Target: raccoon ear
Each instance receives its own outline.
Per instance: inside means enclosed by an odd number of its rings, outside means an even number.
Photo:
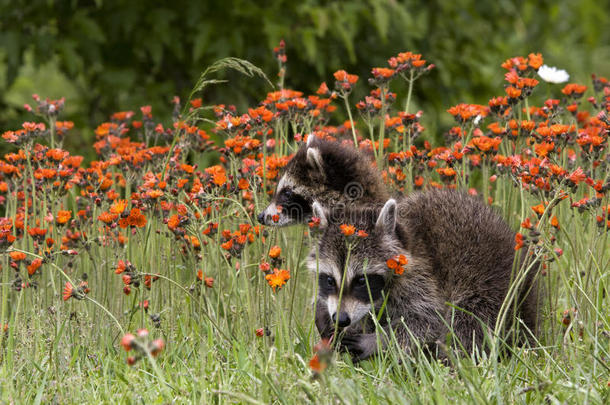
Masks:
[[[312,205],[312,216],[320,219],[320,228],[323,229],[328,225],[328,222],[326,210],[322,207],[320,203],[316,201],[314,201]]]
[[[316,148],[308,148],[307,151],[307,161],[310,166],[315,170],[317,170],[320,174],[324,175],[323,164],[323,160],[319,150]]]
[[[385,204],[382,209],[377,220],[376,225],[376,230],[380,232],[387,233],[394,233],[396,224],[396,210],[397,204],[395,199],[389,199]]]
[[[308,135],[306,143],[307,147],[310,147],[314,140],[316,136],[312,133],[308,134]]]

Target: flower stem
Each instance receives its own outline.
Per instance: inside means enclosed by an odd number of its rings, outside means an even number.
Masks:
[[[407,97],[404,110],[405,113],[408,113],[408,109],[409,109],[413,86],[414,80],[414,74],[413,70],[411,70],[410,77],[408,81],[409,83]]]
[[[380,93],[382,105],[381,112],[380,120],[379,143],[379,148],[377,158],[377,165],[379,170],[383,169],[382,165],[383,161],[384,153],[385,124],[385,116],[387,108],[386,102],[386,98],[387,88],[383,86]]]
[[[348,115],[350,123],[350,125],[353,137],[354,143],[355,148],[358,148],[358,144],[355,129],[353,118],[352,116],[350,107],[348,102],[348,98],[347,94],[344,94],[343,97]]]

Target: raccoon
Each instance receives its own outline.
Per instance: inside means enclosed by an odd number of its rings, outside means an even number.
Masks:
[[[331,141],[318,138],[312,134],[287,165],[281,177],[271,202],[265,210],[258,215],[258,221],[263,225],[284,226],[308,221],[311,216],[311,204],[316,199],[324,208],[335,205],[362,204],[385,201],[390,197],[378,170],[371,166],[373,160],[353,147],[344,145],[337,141]]]
[[[515,234],[499,215],[475,197],[455,190],[431,190],[411,194],[398,202],[391,198],[382,207],[374,206],[338,211],[329,210],[314,202],[312,208],[314,216],[320,218],[321,234],[318,245],[308,256],[308,268],[318,275],[318,295],[315,318],[317,328],[323,338],[330,338],[336,329],[341,332],[340,347],[350,352],[355,360],[364,359],[378,352],[378,337],[389,336],[389,332],[376,334],[370,316],[384,308],[380,318],[383,329],[391,328],[398,342],[408,351],[418,344],[440,357],[446,357],[445,348],[450,347],[472,353],[473,349],[485,349],[484,330],[493,330],[500,310],[514,276],[513,266]],[[532,270],[522,284],[515,305],[506,322],[506,333],[516,317],[521,318],[531,336],[535,333],[537,320],[537,293]],[[369,234],[365,238],[353,237],[348,244],[339,227],[343,223],[348,223]],[[402,276],[388,267],[388,260],[399,255],[407,259]],[[387,343],[381,340],[381,349]]]

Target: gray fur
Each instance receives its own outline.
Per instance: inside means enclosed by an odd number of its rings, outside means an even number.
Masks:
[[[485,349],[484,330],[493,330],[499,312],[513,278],[514,233],[498,214],[475,197],[462,192],[450,190],[432,190],[411,194],[397,203],[391,200],[382,207],[374,205],[327,212],[327,224],[317,246],[319,259],[345,270],[345,285],[349,286],[353,279],[362,275],[383,274],[385,278],[384,295],[373,302],[361,302],[375,312],[381,308],[384,296],[388,300],[381,320],[388,320],[387,328],[391,328],[402,346],[409,351],[415,343],[413,338],[433,352],[442,347],[463,348],[469,354],[475,349]],[[342,347],[352,353],[356,359],[366,358],[379,350],[375,330],[365,318],[343,328]],[[516,318],[521,318],[526,326],[535,334],[537,317],[536,288],[532,271],[523,286],[503,331],[503,336],[508,336]],[[339,228],[341,223],[349,223],[369,233],[369,237],[359,240],[351,250],[349,263],[345,263],[347,252],[346,241]],[[316,324],[322,336],[327,337],[334,332],[334,324],[329,321],[332,315],[323,311],[330,296],[318,296]],[[396,275],[386,265],[386,260],[397,254],[404,254],[409,259],[403,275]],[[309,257],[309,266],[313,268],[316,248]],[[351,289],[344,289],[344,297],[349,297]]]

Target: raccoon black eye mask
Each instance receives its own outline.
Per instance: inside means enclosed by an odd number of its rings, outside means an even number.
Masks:
[[[370,275],[366,276],[358,276],[350,283],[344,287],[345,293],[353,295],[355,298],[364,302],[371,300],[375,301],[381,297],[383,289],[385,285],[385,281],[383,277],[379,275]],[[337,283],[332,275],[322,274],[319,277],[318,287],[320,296],[327,297],[333,294],[339,294],[341,285]]]

